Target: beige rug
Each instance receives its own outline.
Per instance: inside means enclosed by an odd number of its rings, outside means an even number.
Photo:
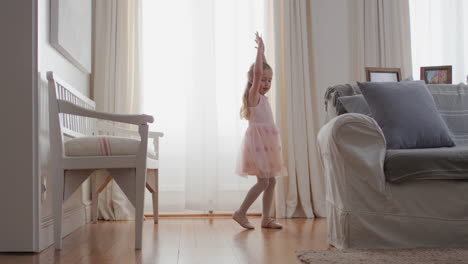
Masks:
[[[303,263],[310,264],[318,264],[322,263],[333,264],[365,264],[369,263],[396,264],[408,263],[409,264],[468,264],[468,248],[415,248],[413,249],[344,249],[346,250],[332,249],[319,251],[305,250],[299,250],[295,252],[298,257]]]

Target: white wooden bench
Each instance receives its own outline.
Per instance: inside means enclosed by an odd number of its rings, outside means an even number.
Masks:
[[[153,117],[146,115],[123,115],[98,112],[94,111],[95,103],[58,77],[52,72],[47,72],[49,87],[49,118],[51,153],[51,161],[53,170],[54,192],[54,226],[55,248],[62,249],[62,238],[61,234],[63,213],[62,204],[96,169],[106,169],[110,172],[110,176],[104,179],[97,177],[92,178],[93,222],[97,221],[97,203],[99,194],[113,177],[135,207],[135,248],[140,250],[142,241],[142,231],[145,185],[153,195],[154,222],[158,222],[158,182],[159,138],[164,134],[157,132],[148,132],[148,124],[153,122]],[[139,126],[137,131],[115,125],[115,122]],[[148,153],[148,138],[153,139],[154,153]],[[71,138],[65,142],[63,137]]]

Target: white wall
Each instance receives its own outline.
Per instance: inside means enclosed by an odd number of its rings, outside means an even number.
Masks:
[[[0,112],[2,116],[2,123],[0,131],[0,145],[2,149],[0,156],[0,251],[34,251],[37,246],[35,234],[38,227],[38,212],[34,210],[34,201],[38,194],[35,156],[36,152],[35,145],[37,130],[35,126],[36,105],[35,101],[37,78],[37,67],[36,4],[36,0],[1,0],[0,5],[0,33],[2,37],[0,43],[0,82],[2,93],[0,97]]]
[[[46,71],[52,70],[61,78],[78,90],[88,96],[90,95],[90,75],[81,71],[63,56],[54,48],[50,44],[49,38],[50,36],[50,0],[38,0],[38,28],[39,62],[39,70],[41,73],[41,79],[46,82]]]
[[[350,35],[349,14],[350,6],[353,1],[345,0],[311,0],[311,10],[313,37],[314,61],[316,72],[316,76],[319,87],[322,87],[351,81],[355,81],[354,71],[352,67],[352,56],[353,54],[351,42],[353,36]]]
[[[38,66],[40,75],[39,86],[39,105],[40,109],[39,114],[39,161],[38,163],[41,182],[46,185],[47,191],[41,206],[41,216],[40,248],[41,250],[53,243],[52,198],[52,183],[49,157],[49,153],[48,104],[48,91],[46,75],[46,71],[53,71],[61,78],[78,90],[89,97],[90,93],[90,74],[85,73],[80,70],[50,45],[50,0],[38,0],[38,54],[39,52]],[[86,222],[86,218],[89,218],[89,212],[86,212],[88,206],[89,211],[90,200],[89,181],[79,189],[65,202],[64,209],[64,235],[69,233]]]
[[[2,38],[0,45],[0,82],[3,88],[0,100],[0,112],[3,118],[0,140],[3,151],[0,155],[0,251],[39,251],[52,243],[52,183],[50,173],[49,157],[48,112],[46,71],[51,70],[86,95],[90,95],[90,75],[82,72],[69,62],[49,44],[49,36],[50,0],[2,0],[0,4],[0,31]],[[89,185],[75,193],[65,205],[64,233],[66,234],[84,223],[89,214],[85,211],[89,202]],[[47,190],[44,202],[40,200],[40,181],[46,183]]]
[[[315,85],[319,88],[320,93],[313,95],[323,98],[326,89],[332,85],[352,82],[356,81],[359,71],[354,66],[356,53],[355,46],[355,37],[352,32],[352,10],[353,0],[311,0],[310,4],[309,17],[312,28],[310,33],[312,46],[310,48],[312,52],[313,77]],[[323,118],[325,118],[323,104],[315,107],[315,111],[323,112]]]

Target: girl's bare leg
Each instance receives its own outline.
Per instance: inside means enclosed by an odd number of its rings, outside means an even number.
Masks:
[[[239,209],[234,213],[233,218],[235,220],[242,226],[249,229],[253,229],[253,226],[249,223],[247,218],[246,217],[247,210],[248,210],[253,203],[264,190],[268,187],[270,179],[266,178],[262,178],[257,176],[257,183],[253,186],[251,188],[248,192],[241,205]]]
[[[270,214],[270,209],[271,209],[274,192],[275,185],[276,183],[276,179],[274,178],[269,178],[268,185],[263,194],[263,198],[262,202],[263,207],[262,220],[264,220],[264,221],[268,219]]]
[[[273,198],[275,185],[277,180],[273,177],[269,179],[269,183],[263,194],[263,206],[262,223],[262,227],[267,228],[279,229],[283,227],[282,226],[274,221],[273,219],[269,217]]]

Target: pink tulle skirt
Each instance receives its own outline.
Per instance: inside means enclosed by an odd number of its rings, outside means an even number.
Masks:
[[[280,137],[277,129],[275,125],[270,125],[250,124],[245,134],[241,147],[236,168],[236,173],[241,176],[245,176],[249,175],[261,177],[266,177],[287,176],[287,171],[282,158],[282,149]]]

